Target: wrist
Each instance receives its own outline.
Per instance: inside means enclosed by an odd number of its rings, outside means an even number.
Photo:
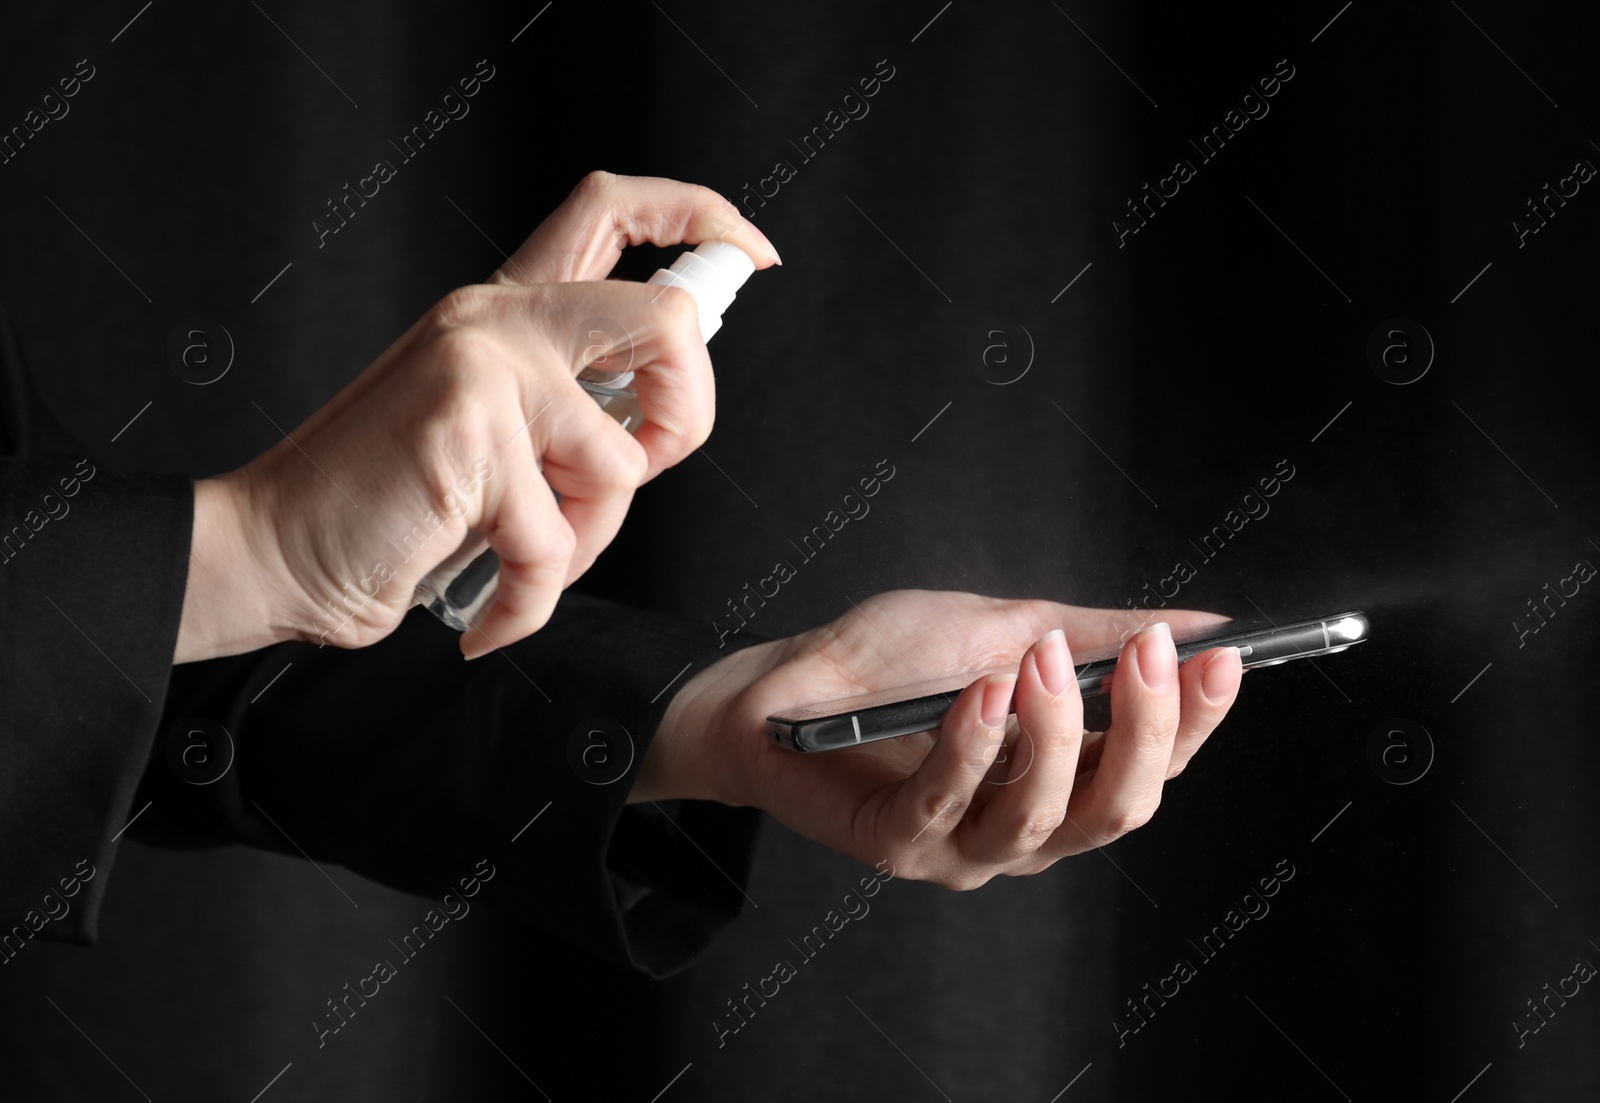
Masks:
[[[725,657],[695,674],[673,697],[656,730],[637,773],[628,798],[629,803],[668,799],[699,799],[737,806],[753,804],[747,783],[755,755],[764,750],[760,715],[751,720],[751,685],[772,665],[766,657],[775,644],[758,644]]]
[[[243,470],[195,482],[194,516],[188,574],[174,664],[243,653],[296,637],[281,609],[283,590],[271,557],[276,557],[276,543],[259,530],[251,480]]]
[[[718,664],[713,664],[697,673],[674,694],[660,720],[637,770],[627,800],[629,804],[672,799],[703,799],[707,797],[702,771],[695,768],[693,751],[686,744],[703,744],[706,729],[714,718],[708,714],[702,691],[703,686]]]

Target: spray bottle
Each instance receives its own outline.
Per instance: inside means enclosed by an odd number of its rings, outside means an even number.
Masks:
[[[417,584],[415,604],[422,604],[449,626],[464,632],[476,624],[495,597],[500,563],[482,533],[470,532],[459,549]],[[721,327],[722,315],[755,268],[754,262],[740,247],[715,239],[681,254],[668,269],[658,269],[646,283],[661,286],[678,286],[688,291],[697,303],[701,336],[707,343]],[[645,421],[632,385],[633,371],[613,372],[587,366],[577,377],[579,383],[623,428],[635,433]]]

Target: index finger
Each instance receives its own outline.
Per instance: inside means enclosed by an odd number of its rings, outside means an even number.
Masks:
[[[487,282],[527,285],[604,279],[615,266],[624,247],[649,243],[661,246],[722,240],[741,248],[755,261],[757,270],[782,262],[773,247],[730,201],[709,188],[662,178],[623,176],[595,170],[584,177],[562,205],[553,211]]]

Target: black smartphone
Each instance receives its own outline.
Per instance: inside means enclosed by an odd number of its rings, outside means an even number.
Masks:
[[[976,672],[943,680],[799,707],[767,717],[767,732],[771,740],[801,752],[825,751],[937,729],[959,692],[979,677],[997,670]],[[1321,618],[1210,637],[1174,639],[1179,663],[1214,647],[1239,646],[1243,669],[1271,666],[1292,660],[1340,652],[1369,638],[1369,621],[1362,611],[1352,611]],[[1085,699],[1108,693],[1121,647],[1108,653],[1089,656],[1076,670],[1076,681]]]

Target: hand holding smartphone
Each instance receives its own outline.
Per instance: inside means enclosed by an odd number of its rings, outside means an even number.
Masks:
[[[959,691],[979,677],[999,671],[978,671],[944,680],[788,709],[767,717],[767,734],[773,741],[801,752],[832,750],[937,729]],[[1350,611],[1315,619],[1224,635],[1175,641],[1179,664],[1211,648],[1237,646],[1244,670],[1275,665],[1296,659],[1336,653],[1369,638],[1369,622],[1361,611]],[[1077,683],[1084,698],[1107,694],[1117,662],[1116,652],[1088,657],[1077,669]]]

